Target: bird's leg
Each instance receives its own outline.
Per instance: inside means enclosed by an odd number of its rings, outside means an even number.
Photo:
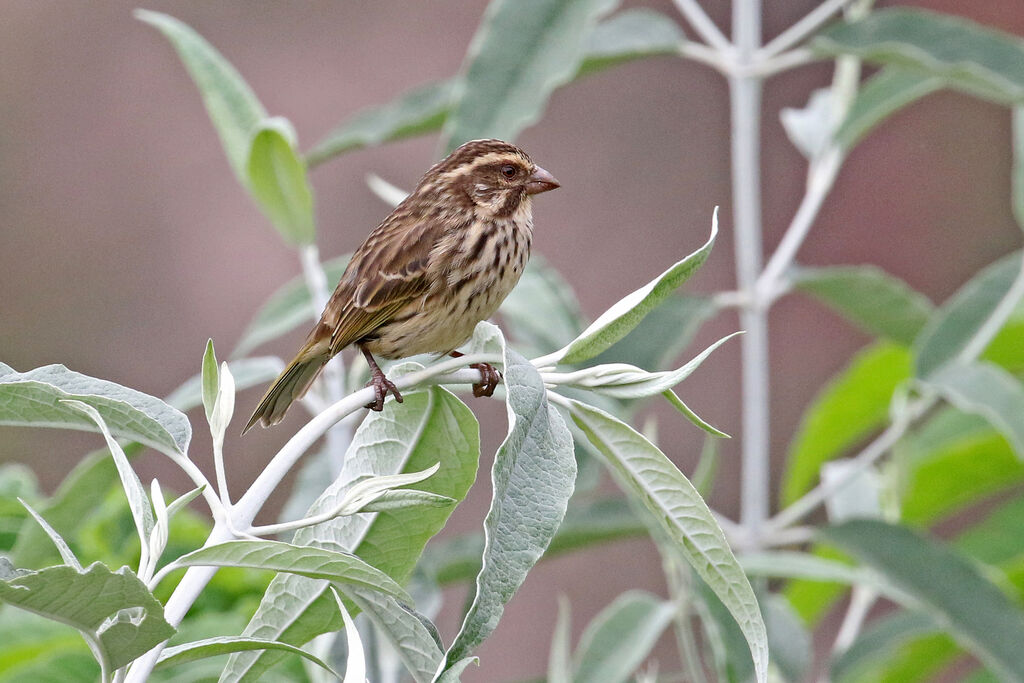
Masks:
[[[473,363],[468,366],[478,370],[484,375],[482,381],[472,385],[474,397],[490,397],[502,379],[501,373],[491,365],[487,363]],[[462,357],[464,354],[457,351],[452,351],[449,355],[454,358]]]
[[[387,379],[384,373],[377,364],[369,350],[360,344],[359,348],[367,361],[371,372],[371,380],[366,386],[372,385],[375,392],[375,401],[366,405],[367,408],[377,411],[382,411],[385,398],[389,390],[397,402],[402,403],[404,399],[394,383]]]

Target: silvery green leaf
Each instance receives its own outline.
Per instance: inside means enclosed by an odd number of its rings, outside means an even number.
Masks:
[[[154,524],[153,512],[144,488],[129,462],[123,450],[111,433],[99,412],[91,406],[83,402],[75,400],[64,400],[68,406],[83,413],[93,420],[103,435],[117,468],[129,505],[142,546],[145,552]],[[147,554],[143,551],[143,559]]]
[[[133,16],[159,29],[172,44],[199,90],[211,120],[219,136],[232,167],[239,179],[244,179],[252,134],[259,122],[268,115],[247,83],[232,65],[213,47],[190,27],[179,20],[168,15],[147,10],[136,9]]]
[[[217,636],[166,648],[159,657],[155,669],[159,669],[191,662],[206,658],[237,652],[252,650],[277,649],[298,655],[322,668],[336,677],[338,676],[329,665],[311,653],[294,646],[276,641],[232,636]]]
[[[208,420],[212,419],[214,407],[219,391],[219,374],[214,347],[212,339],[208,339],[201,366],[201,391],[202,401]]]
[[[506,604],[525,579],[527,574],[545,551],[562,521],[574,486],[576,467],[572,438],[559,412],[548,401],[543,381],[533,364],[505,345],[504,352],[504,383],[507,395],[506,406],[509,426],[508,435],[496,454],[492,471],[492,502],[484,523],[485,540],[482,566],[477,576],[474,596],[457,637],[447,653],[447,662],[457,662],[468,656],[496,627]]]
[[[573,683],[573,664],[571,650],[571,627],[570,604],[565,595],[558,595],[558,614],[554,631],[551,642],[547,674],[547,683]]]
[[[827,88],[819,88],[812,92],[805,108],[783,108],[780,113],[780,120],[789,139],[805,158],[814,159],[824,152],[832,141],[833,131],[832,91]]]
[[[551,92],[574,77],[583,61],[585,39],[600,17],[615,7],[617,0],[494,0],[488,6],[483,20],[469,47],[461,87],[456,88],[454,109],[445,121],[444,131],[445,145],[449,151],[467,140],[489,137],[511,140],[541,116]]]
[[[676,605],[643,591],[627,591],[619,596],[589,623],[581,636],[576,655],[576,674],[573,680],[579,683],[624,683],[648,656],[662,633],[671,621],[676,611]]]
[[[711,234],[707,242],[697,250],[675,264],[651,282],[623,298],[602,314],[573,341],[566,346],[543,359],[546,364],[581,362],[597,355],[628,334],[647,314],[698,270],[706,260],[714,244],[718,232],[717,207],[713,217]]]
[[[845,118],[835,136],[837,143],[846,150],[850,149],[878,125],[896,111],[941,88],[946,84],[943,78],[918,71],[894,66],[886,66],[862,84]]]
[[[337,591],[332,586],[331,591],[343,620],[347,646],[346,667],[345,673],[342,683],[366,683],[366,664],[365,655],[360,637],[355,625]]]
[[[573,419],[604,456],[621,487],[645,507],[678,552],[685,558],[730,612],[744,634],[751,652],[758,681],[762,683],[767,680],[768,656],[766,631],[755,594],[712,513],[691,483],[661,451],[635,430],[607,413],[577,401],[571,401],[570,408]]]
[[[309,245],[315,240],[312,192],[305,164],[295,148],[294,131],[289,121],[280,117],[264,119],[253,131],[245,168],[246,184],[263,211],[287,243],[294,245]]]
[[[275,541],[262,540],[258,541],[236,540],[205,547],[182,556],[175,563],[184,566],[223,566],[246,567],[289,573],[312,579],[359,585],[383,592],[405,601],[412,601],[405,590],[386,574],[353,554],[306,546],[301,546]]]
[[[94,378],[69,370],[61,365],[51,365],[20,373],[0,362],[0,425],[65,428],[97,432],[101,431],[91,418],[65,401],[72,400],[87,404],[98,412],[113,435],[142,443],[169,454],[186,454],[191,435],[191,427],[185,415],[159,399],[109,381]]]
[[[39,571],[23,573],[0,580],[0,600],[10,606],[30,611],[75,627],[84,634],[107,662],[110,670],[122,667],[174,634],[175,630],[164,619],[162,606],[135,574],[125,566],[115,572],[97,562],[82,570],[66,565],[48,567]]]
[[[271,356],[263,356],[229,361],[228,364],[235,382],[236,392],[255,386],[262,385],[277,377],[283,368],[283,363],[279,358]],[[164,399],[167,403],[179,410],[186,411],[201,404],[201,375],[195,375],[183,383]]]
[[[19,497],[18,500],[37,522],[57,548],[65,564],[70,566],[79,571],[82,571],[82,566],[77,558],[66,542],[57,531],[52,528],[41,515],[34,510],[28,503]]]
[[[387,490],[374,500],[362,507],[360,512],[377,512],[414,507],[454,507],[458,502],[453,498],[429,492],[411,489]]]
[[[436,473],[440,466],[439,461],[427,469],[416,472],[388,475],[373,476],[354,482],[346,492],[336,510],[338,516],[355,514],[379,498],[389,490],[423,481]]]

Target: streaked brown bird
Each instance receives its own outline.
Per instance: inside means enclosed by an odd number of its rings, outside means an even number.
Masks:
[[[411,194],[358,246],[316,326],[311,330],[301,350],[269,388],[242,433],[259,422],[266,427],[280,422],[291,403],[303,396],[329,359],[353,343],[359,348],[369,364],[376,400],[367,406],[380,412],[388,391],[401,403],[401,394],[376,363],[374,356],[393,360],[427,352],[461,356],[454,350],[469,339],[477,323],[493,314],[518,281],[529,256],[533,227],[531,196],[559,187],[559,183],[517,146],[495,139],[468,141],[427,171]],[[484,376],[473,388],[475,396],[491,396],[501,375],[489,364],[473,364]]]

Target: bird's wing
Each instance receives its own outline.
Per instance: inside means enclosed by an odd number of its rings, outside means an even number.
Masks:
[[[426,293],[431,283],[428,273],[431,252],[445,232],[444,225],[439,221],[418,219],[399,207],[384,223],[371,233],[354,254],[315,331],[330,334],[330,350],[332,354],[368,335],[389,320],[410,301]]]

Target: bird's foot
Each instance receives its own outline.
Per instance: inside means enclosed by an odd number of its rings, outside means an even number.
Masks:
[[[502,381],[502,375],[498,370],[488,363],[474,363],[468,367],[479,370],[483,376],[482,382],[472,384],[473,394],[476,397],[491,397],[499,383]]]
[[[372,376],[371,381],[365,386],[373,386],[375,394],[375,400],[367,404],[366,408],[379,412],[383,410],[384,401],[389,391],[398,403],[403,403],[403,397],[394,383],[387,379],[383,372],[378,370],[377,372],[371,372]]]

